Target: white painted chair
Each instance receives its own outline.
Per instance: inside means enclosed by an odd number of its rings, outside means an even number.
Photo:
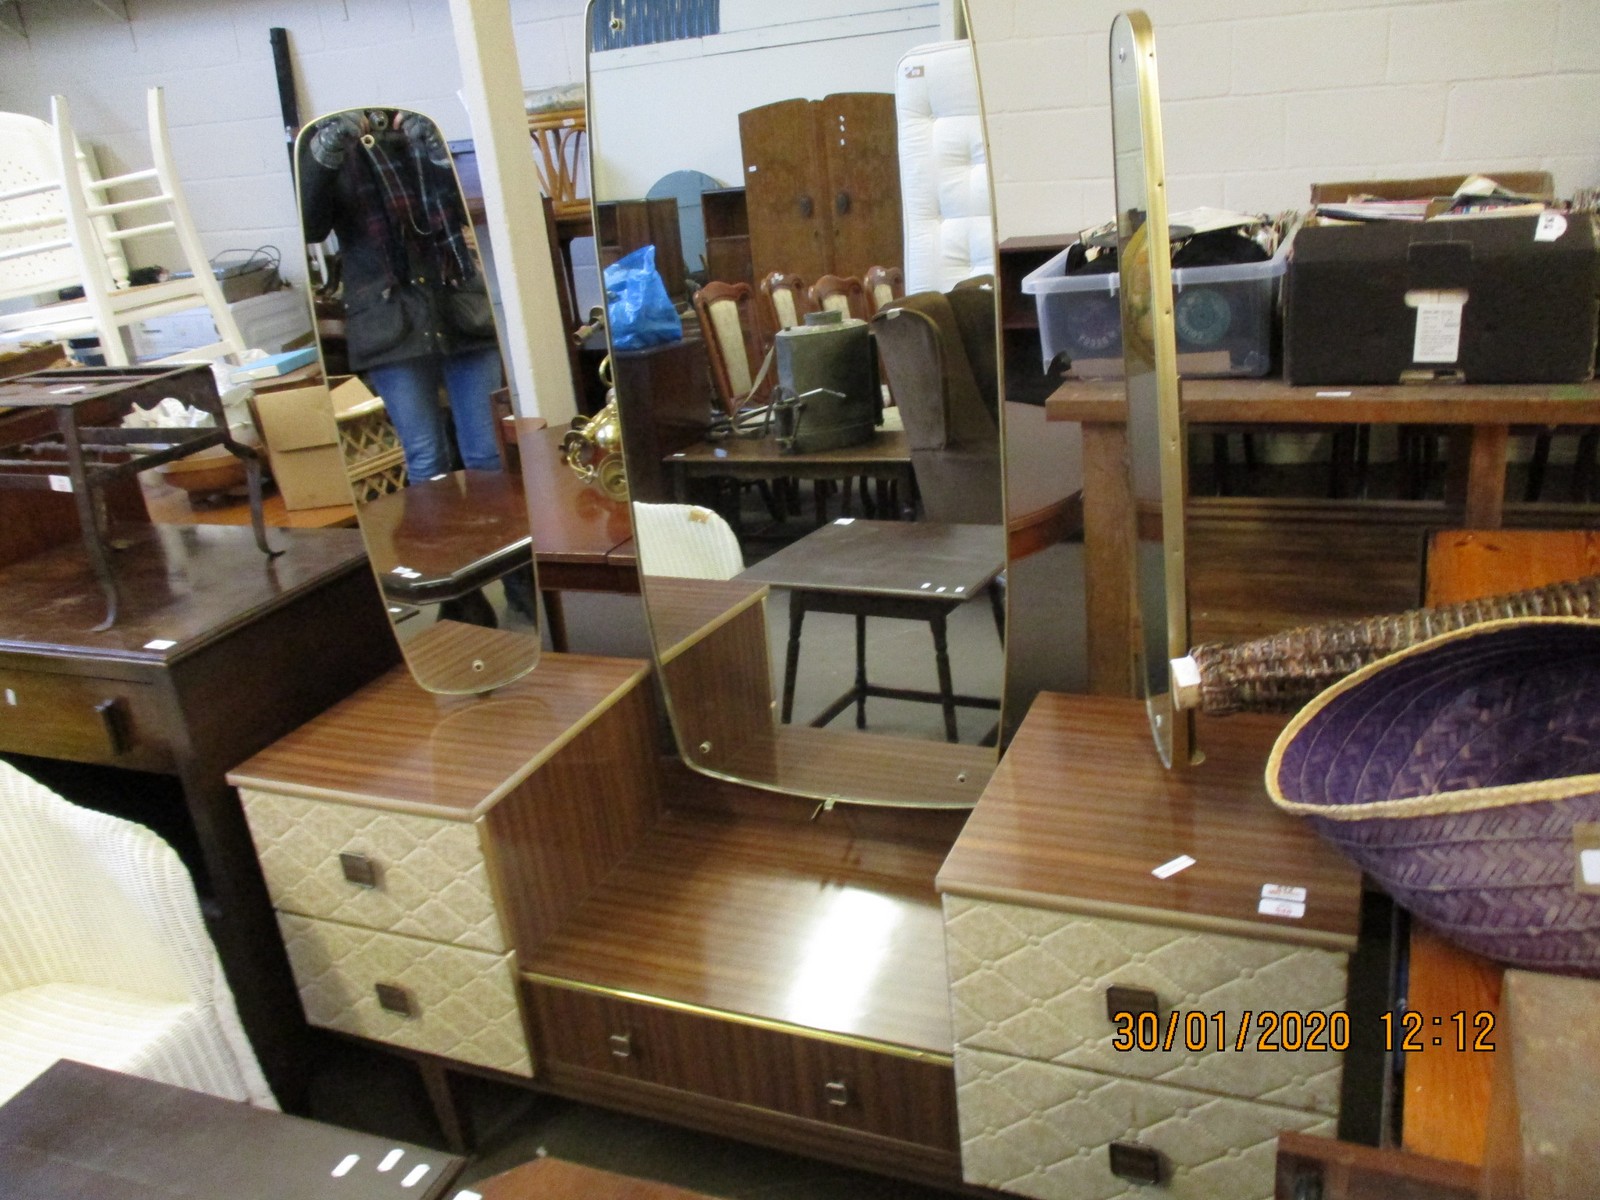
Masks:
[[[75,285],[84,288],[82,300],[42,304],[0,317],[0,342],[43,341],[98,336],[108,365],[129,365],[121,330],[146,319],[200,307],[208,308],[218,331],[218,342],[175,356],[172,361],[204,360],[242,353],[246,345],[209,265],[177,179],[167,132],[162,89],[150,88],[146,99],[153,166],[102,180],[94,180],[72,129],[69,107],[64,97],[52,97],[52,124],[17,114],[0,114],[0,300],[36,297]],[[124,245],[136,239],[168,234],[178,245],[178,261],[166,264],[176,277],[150,285],[129,287]],[[116,202],[107,198],[112,188],[154,191]],[[124,215],[140,223],[119,228],[117,223]]]
[[[159,836],[139,825],[72,805],[8,764],[0,762],[0,1104],[62,1057],[268,1108],[277,1106],[242,1028],[216,952],[205,929],[190,876],[174,851]]]
[[[726,521],[713,510],[693,505],[634,502],[632,510],[640,572],[645,575],[718,580],[730,579],[744,569],[742,554],[737,538]]]

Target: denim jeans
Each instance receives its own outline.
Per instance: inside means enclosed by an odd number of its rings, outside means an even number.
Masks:
[[[369,388],[382,398],[402,444],[409,480],[420,481],[444,474],[452,469],[445,410],[438,401],[441,382],[449,395],[449,409],[463,465],[472,470],[500,470],[499,439],[489,396],[501,383],[502,363],[496,347],[447,355],[426,356],[373,367],[364,371]]]

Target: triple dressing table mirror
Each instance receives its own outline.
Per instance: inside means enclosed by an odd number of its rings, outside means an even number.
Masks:
[[[538,663],[540,643],[528,505],[520,475],[507,468],[495,395],[506,387],[507,375],[475,234],[448,146],[436,122],[410,110],[374,107],[329,113],[304,125],[294,147],[296,186],[306,246],[323,250],[323,295],[336,298],[337,321],[317,320],[322,363],[313,382],[330,386],[340,446],[362,534],[405,660],[420,687],[441,694],[485,693],[523,676]],[[327,364],[338,359],[360,382],[340,382]],[[371,471],[377,460],[392,464],[381,476]]]
[[[673,5],[591,0],[587,67],[592,194],[597,204],[629,205],[701,180],[704,254],[684,255],[708,328],[688,313],[684,343],[613,354],[645,609],[681,758],[706,775],[828,802],[959,808],[973,805],[995,767],[1005,673],[1004,576],[1006,561],[993,285],[994,235],[975,66],[961,4],[875,5],[827,20],[723,5],[720,27],[684,37],[670,19]],[[853,336],[875,356],[868,387],[889,400],[866,442],[817,448],[781,443],[761,408],[803,390],[800,341]],[[715,405],[709,388],[671,360],[692,357],[707,372],[708,353],[735,393]],[[903,273],[905,296],[883,311],[864,293],[871,268],[879,279]],[[833,305],[846,313],[844,331],[791,330],[808,309]],[[939,216],[977,195],[981,217],[940,223]],[[670,438],[662,435],[666,412],[681,414]]]

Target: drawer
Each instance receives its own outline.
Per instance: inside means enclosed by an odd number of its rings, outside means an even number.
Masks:
[[[526,1076],[533,1072],[516,990],[514,956],[480,951],[280,912],[278,920],[307,1019],[313,1024],[450,1059]]]
[[[557,1079],[564,1068],[621,1076],[903,1141],[952,1150],[956,1145],[953,1078],[947,1062],[919,1060],[864,1046],[834,1044],[817,1038],[556,986],[528,983],[529,1005],[542,1071]]]
[[[72,761],[156,771],[171,771],[175,760],[162,732],[163,698],[149,685],[126,680],[0,668],[0,752],[12,752]]]
[[[1268,1200],[1274,1193],[1276,1138],[1283,1129],[1333,1137],[1334,1118],[1304,1111],[1081,1070],[958,1046],[955,1060],[965,1181],[1045,1200]],[[1154,1162],[1158,1183],[1140,1181],[1138,1172]]]
[[[241,798],[273,904],[279,910],[492,951],[507,949],[494,903],[476,825],[247,789],[241,789]]]
[[[1347,956],[1339,952],[1263,940],[946,896],[943,901],[956,1044],[1119,1075],[1148,1079],[1330,1114],[1337,1112],[1343,1057],[1338,1051],[1347,986]],[[1114,1043],[1123,1029],[1108,1013],[1108,988],[1132,989],[1136,1003],[1154,1001],[1162,1040],[1171,1013],[1180,1014],[1172,1049],[1118,1049]],[[1304,1040],[1308,1049],[1274,1050],[1286,1033],[1273,1025],[1279,1013],[1322,1014],[1309,1020],[1289,1018],[1288,1043]],[[1250,1021],[1243,1049],[1237,1048],[1240,1027]],[[1197,1048],[1186,1048],[1186,1033]]]

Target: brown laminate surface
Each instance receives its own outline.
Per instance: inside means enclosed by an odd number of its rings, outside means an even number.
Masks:
[[[1426,603],[1449,604],[1600,573],[1600,534],[1592,531],[1455,531],[1438,532],[1428,541]],[[1402,1143],[1409,1152],[1478,1166],[1484,1159],[1496,1054],[1443,1045],[1406,1058]],[[1407,1002],[1409,1010],[1431,1016],[1499,1010],[1504,967],[1455,946],[1420,925],[1413,925],[1410,939]]]
[[[768,595],[767,586],[740,578],[725,580],[694,579],[656,575],[643,578],[648,614],[659,658],[666,664]]]
[[[1202,723],[1198,739],[1207,761],[1189,770],[1164,770],[1155,753],[1142,703],[1124,699],[1043,693],[1037,698],[937,877],[939,891],[1049,908],[1138,919],[1346,950],[1353,949],[1358,926],[1359,872],[1301,821],[1274,809],[1262,778],[1268,750],[1283,719],[1242,716]],[[1257,909],[1266,883],[1302,887],[1307,891],[1305,914],[1299,919],[1264,916]],[[1151,872],[1183,854],[1196,863],[1162,880]]]
[[[1185,418],[1192,422],[1251,424],[1352,424],[1417,423],[1467,425],[1484,424],[1600,424],[1600,383],[1503,385],[1442,383],[1381,386],[1292,386],[1279,378],[1183,379],[1181,400]],[[1121,424],[1126,418],[1122,380],[1075,380],[1064,383],[1047,401],[1046,409],[1049,420]]]
[[[661,999],[672,1003],[946,1057],[952,1050],[941,911],[932,883],[943,853],[936,846],[854,834],[849,813],[837,809],[808,824],[680,811],[670,812],[526,965],[535,977]]]
[[[422,691],[404,669],[395,669],[228,772],[232,784],[467,820],[478,815],[586,726],[646,674],[646,664],[635,660],[546,653],[535,671],[489,695],[464,697],[440,696]]]
[[[737,778],[771,780],[782,790],[813,796],[836,794],[845,780],[851,796],[869,796],[881,803],[969,809],[977,800],[994,769],[996,754],[992,747],[880,736],[849,730],[791,725],[773,725],[733,746],[730,753],[711,765]]]
[[[704,1195],[657,1182],[619,1175],[549,1157],[534,1160],[475,1184],[473,1189],[486,1200],[709,1200]]]
[[[221,498],[211,497],[201,500],[173,484],[146,484],[143,494],[150,520],[162,524],[248,525],[250,520],[248,500],[229,493]],[[294,510],[287,509],[281,495],[274,491],[263,498],[263,519],[268,528],[329,528],[354,526],[356,522],[355,507],[349,504]]]
[[[527,506],[530,532],[539,564],[569,562],[623,566],[632,564],[612,559],[612,552],[632,540],[632,530],[627,503],[611,499],[597,487],[584,484],[562,458],[561,442],[567,431],[559,428],[531,429],[519,421],[518,435],[523,481],[530,498]]]
[[[446,599],[483,584],[528,560],[531,554],[527,501],[519,479],[503,471],[458,471],[446,476],[415,482],[399,490],[373,499],[360,507],[360,521],[373,567],[389,595],[418,602]]]
[[[352,530],[273,530],[270,540],[285,553],[272,559],[260,553],[248,528],[147,526],[130,529],[123,545],[111,555],[122,599],[116,624],[108,631],[92,631],[105,612],[103,598],[81,543],[67,543],[5,568],[0,574],[0,650],[20,651],[169,665],[279,605],[320,586],[365,559],[360,535]]]

